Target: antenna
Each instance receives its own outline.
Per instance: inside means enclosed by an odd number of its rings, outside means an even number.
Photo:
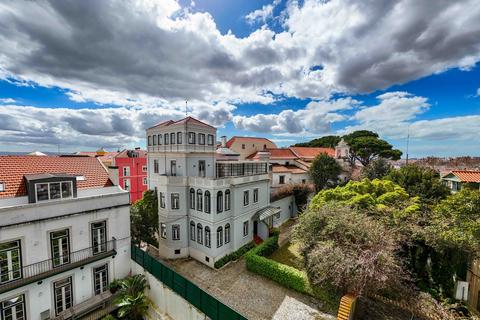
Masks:
[[[406,165],[408,165],[409,155],[409,140],[410,134],[409,136],[410,123],[408,126],[407,132],[407,136],[406,153]]]
[[[189,115],[188,114],[187,110],[188,102],[186,99],[185,104],[185,116]]]

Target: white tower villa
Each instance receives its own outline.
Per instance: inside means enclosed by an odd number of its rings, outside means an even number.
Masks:
[[[159,254],[165,258],[172,259],[190,256],[210,266],[214,265],[215,261],[253,240],[255,236],[265,239],[268,235],[269,229],[274,223],[274,216],[281,217],[279,208],[270,206],[270,185],[267,162],[216,160],[216,128],[191,117],[176,121],[167,121],[147,129],[148,149],[148,173],[149,189],[156,190],[159,201],[159,219],[160,227]]]

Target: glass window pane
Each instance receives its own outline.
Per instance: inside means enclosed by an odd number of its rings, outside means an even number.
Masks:
[[[47,183],[44,183],[40,184],[36,184],[36,187],[37,201],[49,200],[48,193],[48,185]]]
[[[50,199],[57,199],[61,198],[60,185],[60,183],[51,183],[49,184],[50,190]]]
[[[72,183],[70,182],[62,182],[62,198],[67,198],[72,196]]]

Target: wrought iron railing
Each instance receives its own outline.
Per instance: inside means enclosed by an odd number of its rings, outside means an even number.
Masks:
[[[88,263],[94,261],[116,254],[116,240],[114,237],[112,240],[98,245],[69,253],[68,258],[64,260],[69,262],[57,266],[58,257],[23,266],[21,269],[21,277],[5,282],[0,283],[0,293],[2,293],[27,284],[38,281],[55,274],[69,270]]]

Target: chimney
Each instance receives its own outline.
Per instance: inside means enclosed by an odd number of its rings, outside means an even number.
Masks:
[[[226,146],[227,140],[226,136],[221,136],[221,147],[225,148]]]
[[[135,147],[135,150],[140,150],[142,148],[138,147]]]

